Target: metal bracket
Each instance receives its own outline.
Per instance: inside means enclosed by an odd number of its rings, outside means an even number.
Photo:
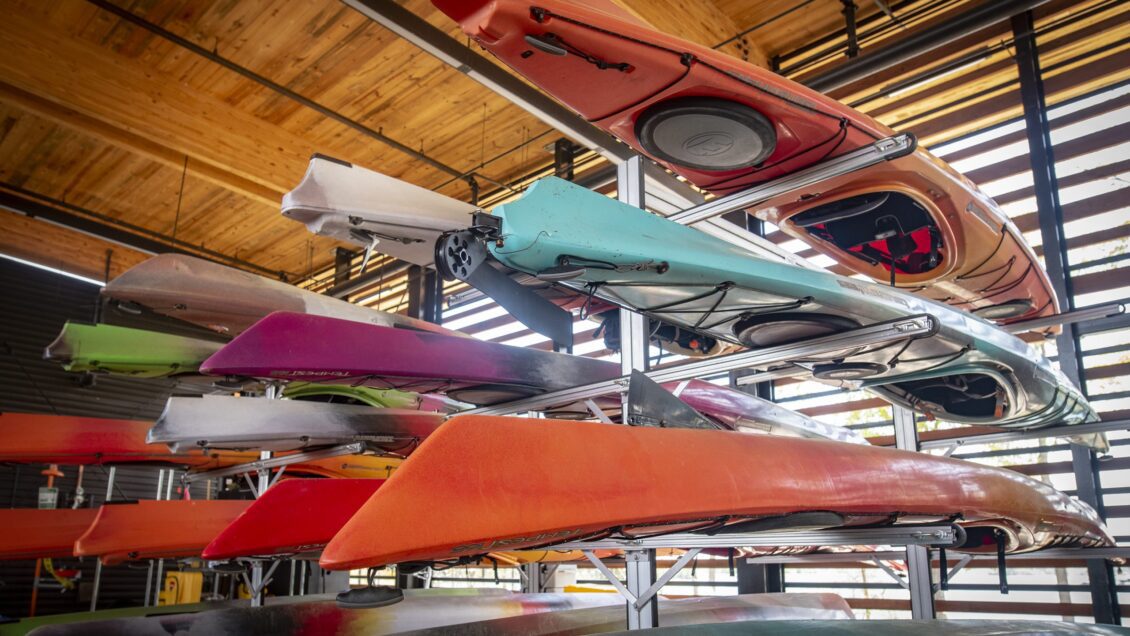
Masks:
[[[873,528],[842,528],[822,530],[794,531],[775,531],[713,535],[686,533],[679,533],[643,538],[609,538],[594,540],[569,542],[551,546],[554,550],[641,549],[680,548],[684,549],[747,546],[822,546],[845,545],[917,545],[953,547],[963,535],[962,531],[953,524],[929,524],[925,525],[897,525]]]
[[[742,210],[770,199],[818,184],[827,180],[857,171],[879,163],[907,155],[915,150],[917,143],[913,135],[908,132],[883,139],[783,177],[728,196],[721,197],[668,216],[669,220],[685,225],[690,225],[738,210]]]
[[[930,315],[921,314],[866,326],[805,341],[700,360],[678,366],[645,372],[650,379],[659,384],[724,373],[733,370],[761,367],[819,354],[875,344],[880,344],[933,335],[938,321]],[[631,377],[626,375],[618,378],[542,394],[503,404],[476,408],[462,414],[502,415],[541,410],[552,405],[573,402],[621,391]]]
[[[594,566],[598,569],[629,603],[638,610],[642,608],[658,594],[659,590],[675,576],[701,552],[702,548],[694,548],[686,552],[653,583],[644,591],[638,595],[629,590],[601,560],[590,550],[583,550],[584,554]],[[626,556],[627,558],[638,557],[641,550],[631,550]]]
[[[364,450],[364,443],[357,442],[320,450],[289,454],[227,467],[197,472],[189,472],[182,476],[182,483],[189,483],[213,478],[230,476],[274,469],[298,463],[344,455],[361,454]]]

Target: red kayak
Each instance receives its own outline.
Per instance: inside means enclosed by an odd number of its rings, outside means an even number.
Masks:
[[[27,509],[0,509],[0,560],[10,560],[69,557],[74,556],[74,543],[89,527],[95,518],[97,510],[89,508],[69,509]]]
[[[164,500],[157,501],[108,502],[101,507],[90,526],[74,543],[74,556],[98,556],[104,564],[110,565],[136,559],[179,558],[199,556],[208,543],[252,503],[245,500]]]
[[[216,560],[248,556],[263,556],[291,554],[320,550],[386,480],[380,479],[289,479],[280,482],[271,487],[213,539],[203,551],[202,558]]]
[[[437,7],[459,23],[465,33],[513,69],[603,130],[712,193],[727,194],[794,172],[893,135],[895,131],[857,111],[769,71],[730,56],[657,31],[628,16],[609,0],[583,3],[549,0],[533,3],[516,0],[432,0]],[[1018,230],[996,204],[956,171],[921,148],[906,155],[763,203],[750,211],[854,271],[974,311],[993,320],[1017,320],[1055,313],[1056,306],[1049,280]]]
[[[970,551],[995,550],[994,533],[1003,532],[1006,551],[1028,551],[1051,545],[1097,546],[1114,544],[1094,509],[1044,484],[1008,470],[925,454],[837,442],[688,429],[667,429],[487,416],[455,416],[429,438],[370,499],[325,548],[320,563],[330,569],[352,569],[399,562],[444,560],[505,549],[514,550],[609,534],[636,536],[701,530],[751,531],[773,518],[779,525],[798,513],[821,513],[823,527],[916,521],[958,519],[970,538],[960,549]],[[810,525],[811,514],[793,518]]]

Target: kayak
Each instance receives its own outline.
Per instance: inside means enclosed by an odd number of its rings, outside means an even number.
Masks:
[[[107,566],[130,560],[166,558],[182,558],[198,556],[208,543],[250,505],[250,500],[144,500],[143,501],[107,502],[99,509],[89,528],[74,543],[74,556],[97,556]]]
[[[428,266],[434,262],[434,245],[442,232],[469,227],[475,206],[431,191],[389,176],[322,155],[314,155],[303,178],[296,188],[284,195],[281,208],[284,216],[305,224],[311,232],[369,248],[415,265]]]
[[[73,556],[74,542],[84,533],[94,520],[97,511],[90,508],[58,509],[5,508],[0,510],[0,560],[14,560],[69,557]]]
[[[723,636],[772,635],[786,633],[798,636],[1030,636],[1072,636],[1087,634],[1111,636],[1130,635],[1130,629],[1119,626],[1058,621],[989,619],[965,620],[932,619],[926,620],[889,620],[833,621],[818,619],[804,621],[780,620],[769,622],[754,620],[727,621],[712,625],[704,624],[652,628],[643,630],[614,632],[620,636],[633,636],[639,634],[650,636],[689,635],[696,636],[719,635]]]
[[[620,377],[619,365],[589,358],[461,338],[392,329],[324,317],[277,312],[262,320],[226,345],[201,366],[204,373],[317,382],[349,383],[423,391],[443,391],[449,397],[476,404],[499,403],[544,392]],[[714,418],[719,426],[863,442],[862,438],[841,427],[831,427],[753,396],[702,381],[669,384],[666,388],[677,393],[693,407]]]
[[[1007,552],[1032,551],[1049,545],[1089,547],[1114,544],[1096,511],[1085,504],[1031,478],[1003,469],[920,453],[836,442],[689,429],[615,426],[582,422],[468,415],[454,417],[429,438],[342,528],[323,551],[320,564],[336,571],[405,562],[447,560],[501,549],[518,550],[607,535],[636,537],[677,532],[751,532],[765,526],[812,525],[813,512],[822,518],[821,527],[887,524],[900,521],[955,520],[966,530],[967,540],[955,550],[996,552],[998,535]],[[568,465],[569,471],[545,469]]]
[[[45,350],[44,358],[60,362],[65,370],[73,372],[94,372],[150,378],[159,378],[182,374],[196,373],[201,362],[222,347],[224,343],[140,329],[103,324],[92,324],[68,321],[59,335]]]
[[[621,630],[627,625],[622,598],[616,594],[554,593],[520,594],[501,590],[439,589],[404,590],[403,601],[381,608],[344,608],[328,597],[268,598],[264,607],[243,607],[42,626],[36,634],[43,636],[72,636],[96,634],[190,634],[238,635],[267,633],[285,635],[323,634],[337,636],[400,634],[520,634],[532,636],[555,634],[587,634]],[[709,598],[657,599],[663,624],[682,625],[733,620],[801,619],[852,619],[852,613],[845,600],[834,594],[809,594],[788,593],[736,595]]]
[[[554,177],[539,180],[518,200],[494,209],[501,222],[498,239],[488,242],[491,253],[506,266],[532,274],[568,270],[571,277],[564,284],[663,321],[683,325],[710,336],[755,349],[801,341],[858,327],[925,313],[937,322],[937,332],[930,337],[797,358],[788,362],[808,367],[816,379],[864,387],[890,402],[951,422],[1021,428],[1079,424],[1099,419],[1084,397],[1048,360],[1019,339],[976,316],[889,287],[760,259],[710,236]],[[1094,435],[1079,441],[1104,449],[1105,439]]]
[[[291,555],[320,550],[376,490],[384,483],[384,479],[287,479],[273,485],[210,541],[201,556],[209,561],[251,556]]]
[[[423,392],[443,392],[449,397],[474,404],[496,403],[619,376],[617,366],[597,360],[434,333],[398,329],[315,315],[275,312],[252,326],[204,362],[202,370],[205,374],[373,386]]]
[[[285,479],[271,487],[212,540],[202,553],[202,559],[220,560],[244,557],[267,557],[318,553],[386,480],[380,479]],[[481,566],[488,567],[495,563],[514,565],[533,563],[586,561],[582,551],[537,550],[516,552],[493,552],[480,561]],[[596,550],[598,558],[614,557],[620,551]]]
[[[396,454],[407,454],[446,419],[445,415],[417,410],[381,408],[361,405],[324,403],[285,399],[261,399],[226,396],[170,397],[163,412],[145,439],[150,444],[166,444],[175,453],[199,448],[233,450],[252,449],[274,451],[296,450],[361,442],[371,449]]]
[[[726,428],[741,432],[824,439],[857,444],[869,444],[868,440],[853,429],[825,423],[742,391],[694,379],[689,381],[668,383],[663,386],[693,409],[722,424]]]
[[[478,1],[432,0],[438,8],[460,24],[464,32],[508,66],[600,128],[707,191],[724,195],[789,174],[896,134],[892,129],[853,109],[776,74],[726,54],[657,31],[619,11],[611,1],[580,4],[558,0],[530,4],[514,0]],[[1055,314],[1058,307],[1047,275],[1009,217],[970,181],[920,147],[906,155],[757,204],[749,211],[856,272],[998,320],[1013,321]]]
[[[27,463],[47,463],[79,465],[133,463],[155,463],[184,465],[204,470],[258,460],[258,453],[204,452],[198,451],[174,453],[164,446],[153,446],[145,442],[146,434],[152,423],[143,421],[5,412],[0,414],[0,462]]]
[[[196,471],[227,467],[260,460],[259,452],[212,451],[204,452],[197,450],[174,453],[165,446],[147,444],[145,440],[153,422],[5,412],[0,414],[0,462],[19,463],[50,463],[70,465],[141,463],[184,466]],[[324,477],[369,478],[389,476],[400,464],[400,458],[363,455],[346,455],[305,461],[287,466],[287,473]]]
[[[286,311],[334,317],[377,325],[457,336],[463,335],[428,322],[363,307],[329,296],[319,294],[284,283],[194,257],[177,254],[161,254],[131,268],[106,285],[101,293],[110,298],[147,307],[158,313],[176,318],[228,335],[238,334],[261,318],[274,311]]]

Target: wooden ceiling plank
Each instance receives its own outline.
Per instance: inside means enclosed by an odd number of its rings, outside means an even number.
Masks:
[[[0,101],[30,112],[43,118],[135,153],[179,171],[184,165],[185,155],[169,147],[77,111],[40,97],[0,80]],[[190,170],[203,179],[254,200],[272,206],[277,206],[281,196],[279,192],[205,162],[191,163]]]

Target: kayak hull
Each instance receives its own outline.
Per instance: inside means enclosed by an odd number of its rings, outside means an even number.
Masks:
[[[113,633],[126,635],[188,633],[235,635],[270,633],[284,635],[322,634],[338,636],[415,633],[442,634],[591,634],[625,629],[626,621],[622,599],[616,594],[547,593],[517,594],[499,590],[405,589],[403,601],[383,608],[340,608],[332,598],[304,597],[299,601],[267,599],[265,607],[246,607],[43,626],[36,633],[48,636],[70,636]],[[851,611],[844,600],[835,594],[806,594],[788,593],[740,595],[708,598],[658,599],[659,609],[664,624],[681,625],[732,620],[803,619],[852,619]]]
[[[209,560],[217,560],[251,556],[270,556],[302,553],[320,550],[385,481],[381,479],[286,479],[272,486],[211,540],[202,553],[202,557]]]
[[[94,372],[150,378],[196,373],[201,362],[221,348],[224,343],[145,330],[102,324],[90,324],[68,321],[59,336],[45,349],[44,358],[60,362],[65,370],[73,372]]]
[[[319,316],[277,312],[258,322],[202,364],[204,373],[317,382],[347,383],[424,392],[443,392],[456,399],[477,404],[486,404],[618,377],[617,366],[592,359],[437,334],[396,329]]]
[[[109,502],[100,507],[90,527],[74,542],[74,556],[97,556],[107,566],[130,560],[161,558],[182,558],[198,556],[212,539],[247,509],[251,502],[240,500],[168,500],[162,501]]]
[[[804,512],[834,513],[847,525],[930,519],[960,519],[962,524],[1005,532],[1008,551],[1031,551],[1050,544],[1088,546],[1113,544],[1096,511],[1046,485],[1011,471],[912,452],[827,441],[744,435],[727,431],[652,428],[486,416],[458,416],[448,422],[420,448],[335,536],[322,553],[321,564],[330,569],[350,569],[410,561],[444,560],[502,549],[517,550],[617,532],[626,536],[707,529]],[[981,550],[979,532],[970,530],[971,550]]]
[[[185,255],[161,254],[146,261],[119,275],[102,290],[104,296],[145,306],[158,313],[180,319],[233,337],[273,311],[285,311],[335,317],[370,324],[454,335],[459,334],[428,322],[366,308],[339,299],[305,290],[295,286]]]
[[[283,215],[306,225],[310,232],[367,247],[373,247],[379,252],[416,265],[429,266],[434,262],[434,246],[442,232],[469,227],[475,206],[346,162],[316,155],[311,161],[301,182],[296,188],[284,195],[281,208]]]
[[[812,368],[844,369],[844,363],[864,372],[850,378],[887,400],[949,421],[1023,428],[1097,421],[1097,416],[1073,385],[1023,341],[968,313],[883,286],[761,259],[707,235],[552,177],[535,183],[522,198],[494,209],[502,221],[503,241],[488,245],[495,257],[509,267],[534,274],[566,262],[582,270],[565,284],[673,324],[683,325],[719,339],[759,348],[924,313],[936,318],[939,327],[933,336],[880,347],[865,347],[789,361]],[[949,382],[915,383],[917,373],[961,379]]]
[[[405,455],[441,424],[447,416],[416,410],[380,408],[357,405],[324,403],[296,400],[260,400],[226,396],[170,397],[164,411],[146,437],[149,444],[167,444],[173,452],[203,449],[288,451],[360,442],[371,448]]]
[[[760,67],[655,30],[621,13],[612,2],[578,4],[557,0],[539,3],[536,9],[516,0],[466,3],[437,0],[433,3],[459,23],[465,33],[510,67],[605,131],[709,192],[726,194],[794,172],[892,135],[894,131],[860,112]],[[1056,313],[1057,307],[1050,281],[1008,217],[970,181],[921,148],[909,155],[758,204],[750,211],[854,271],[888,283],[892,266],[896,271],[896,285],[968,309],[993,307],[1002,320],[1013,321]],[[797,226],[798,215],[847,197],[879,191],[909,194],[913,204],[860,213],[848,221],[852,235],[871,227],[870,235],[843,245]],[[900,255],[883,254],[891,228],[880,227],[881,217],[897,218]],[[558,47],[559,56],[531,45],[531,39]],[[867,259],[860,257],[865,245],[871,248]]]
[[[23,509],[9,508],[0,510],[0,560],[12,560],[72,557],[75,541],[91,526],[98,511],[90,508],[68,509]]]

